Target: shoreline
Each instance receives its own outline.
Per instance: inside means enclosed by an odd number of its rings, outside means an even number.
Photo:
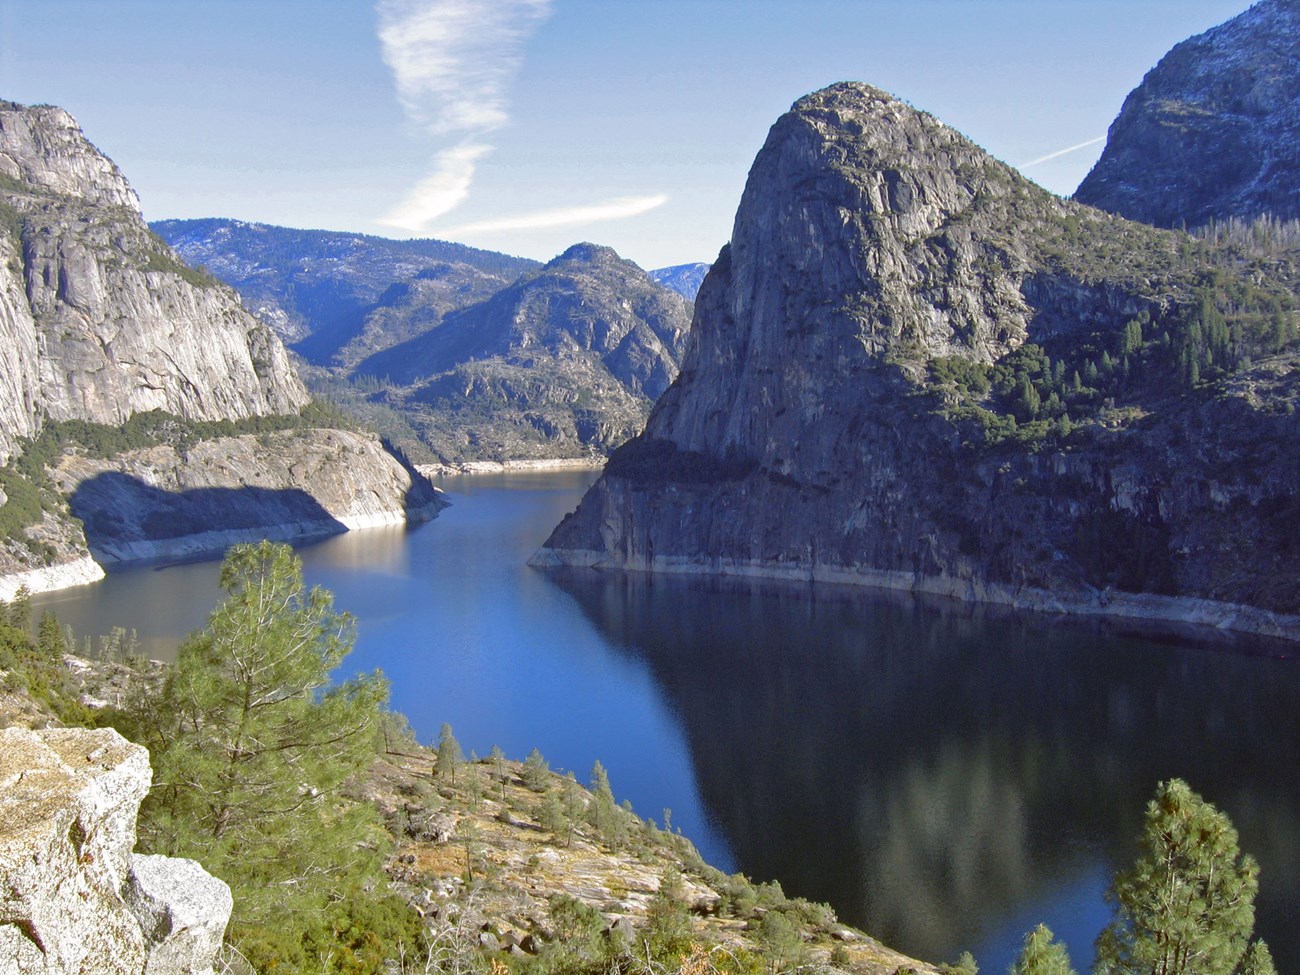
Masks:
[[[89,584],[103,579],[106,574],[102,566],[88,554],[67,562],[0,575],[0,601],[8,602],[13,600],[21,589],[33,594],[57,591]]]
[[[946,577],[928,577],[900,571],[799,564],[780,566],[748,560],[655,556],[632,565],[617,563],[606,552],[541,548],[529,558],[528,565],[545,569],[574,568],[726,578],[737,577],[852,586],[883,591],[908,592],[947,598],[966,605],[983,604],[1056,617],[1127,619],[1231,632],[1300,644],[1300,615],[1281,614],[1259,608],[1196,597],[1130,593],[1111,590],[1076,593],[1061,593],[1034,588],[1015,589],[1001,584]]]
[[[420,524],[432,520],[447,504],[440,494],[432,501],[412,509],[353,515],[341,515],[328,521],[296,522],[242,529],[223,529],[171,538],[130,540],[90,546],[90,553],[80,558],[50,566],[0,575],[0,601],[11,601],[22,587],[32,594],[55,592],[99,581],[106,576],[105,566],[116,567],[150,563],[199,561],[220,556],[232,545],[245,542],[256,543],[264,539],[292,544],[319,540],[346,532]]]
[[[466,476],[532,471],[567,470],[602,470],[608,458],[591,458],[520,459],[503,461],[468,461],[457,464],[416,464],[416,470],[427,477]]]

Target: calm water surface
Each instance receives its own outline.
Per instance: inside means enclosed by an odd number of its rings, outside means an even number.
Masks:
[[[1300,663],[1259,645],[1217,648],[1006,617],[952,604],[929,606],[855,590],[530,570],[523,564],[593,477],[570,473],[447,480],[454,505],[426,526],[348,534],[301,549],[309,582],[327,587],[361,622],[349,669],[383,668],[393,682],[393,703],[428,741],[449,721],[465,749],[485,755],[495,743],[517,758],[536,745],[555,767],[575,770],[583,781],[596,758],[608,766],[616,794],[658,821],[665,806],[711,862],[834,905],[841,917],[920,957],[942,962],[969,948],[989,974],[1007,970],[1024,932],[1042,919],[1069,945],[1078,969],[1087,966],[1093,938],[1108,916],[1101,896],[1111,871],[1132,859],[1143,807],[1158,780],[1178,774],[1230,814],[1262,868],[1257,931],[1271,943],[1279,971],[1300,971]],[[218,600],[215,562],[119,572],[97,586],[38,598],[82,634],[133,626],[150,654],[166,655]]]

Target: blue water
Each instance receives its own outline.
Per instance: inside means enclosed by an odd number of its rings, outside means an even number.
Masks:
[[[428,526],[353,533],[301,548],[308,582],[325,586],[360,623],[350,671],[381,667],[392,682],[392,701],[427,742],[448,721],[465,749],[485,756],[494,744],[518,758],[537,746],[552,764],[586,778],[595,759],[608,767],[616,795],[661,822],[663,807],[713,864],[782,883],[787,893],[831,902],[842,918],[923,959],[946,962],[969,948],[989,974],[1007,970],[1026,930],[1043,920],[1070,946],[1077,969],[1087,969],[1093,938],[1109,916],[1101,896],[1113,870],[1131,860],[1144,805],[1159,780],[1178,774],[1230,814],[1262,868],[1258,930],[1270,942],[1280,971],[1300,971],[1300,665],[1259,643],[1207,646],[1190,635],[1151,637],[846,589],[532,570],[523,563],[577,499],[592,476],[568,473],[447,480],[453,505]],[[147,652],[166,656],[217,600],[216,562],[119,572],[97,586],[39,598],[82,634],[133,626]]]

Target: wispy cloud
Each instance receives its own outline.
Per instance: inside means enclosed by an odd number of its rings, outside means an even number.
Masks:
[[[1105,141],[1107,136],[1103,135],[1063,149],[1058,150],[1020,165],[1021,170],[1029,168],[1058,158],[1097,144]]]
[[[663,194],[616,198],[601,203],[552,209],[488,220],[478,221],[440,229],[442,234],[448,236],[463,236],[478,233],[542,229],[596,223],[626,218],[646,213],[666,203],[670,197]]]
[[[416,231],[461,203],[468,194],[478,160],[492,150],[482,137],[508,123],[508,90],[520,64],[522,44],[550,13],[551,0],[379,0],[377,8],[382,57],[394,76],[398,97],[409,119],[433,137],[461,136],[460,144],[435,154],[433,170],[381,222]]]
[[[468,197],[477,161],[491,151],[490,146],[472,141],[467,141],[451,149],[440,152],[434,156],[432,172],[418,183],[401,202],[385,215],[376,219],[379,223],[418,233],[439,217],[452,210]]]

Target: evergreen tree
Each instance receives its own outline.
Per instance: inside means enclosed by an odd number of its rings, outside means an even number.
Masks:
[[[1270,951],[1262,940],[1257,939],[1252,942],[1240,967],[1240,975],[1276,975],[1276,969]]]
[[[1071,964],[1066,946],[1055,941],[1052,931],[1044,924],[1040,924],[1026,935],[1022,950],[1015,964],[1010,970],[1010,975],[1077,975]]]
[[[1244,958],[1253,928],[1258,869],[1253,859],[1240,853],[1236,831],[1226,816],[1193,792],[1184,782],[1176,779],[1160,784],[1156,796],[1148,806],[1141,841],[1143,853],[1131,869],[1116,876],[1107,894],[1117,915],[1097,940],[1097,972],[1101,975],[1233,975]]]
[[[150,748],[156,783],[141,810],[140,843],[150,851],[196,858],[235,889],[235,908],[228,934],[260,968],[302,966],[310,956],[338,950],[353,910],[367,911],[385,936],[403,937],[406,913],[394,899],[385,900],[381,866],[385,834],[372,805],[345,801],[339,787],[373,759],[388,684],[378,672],[331,686],[330,678],[352,647],[354,626],[350,616],[334,612],[330,593],[303,585],[301,563],[287,546],[266,543],[233,546],[222,565],[219,583],[228,596],[210,616],[206,628],[186,639],[160,694],[141,701],[124,718],[127,733]],[[359,962],[355,971],[377,970]]]
[[[446,779],[454,785],[457,771],[464,761],[464,755],[449,723],[443,723],[440,730],[436,754],[435,776],[440,779]]]
[[[580,787],[573,772],[566,773],[562,796],[562,805],[566,823],[566,846],[571,846],[576,825],[582,818],[586,808],[586,804]]]
[[[977,961],[969,951],[963,951],[955,963],[940,965],[940,971],[947,975],[978,975],[979,969]]]
[[[42,654],[52,661],[61,663],[63,655],[69,652],[68,644],[64,633],[54,613],[46,608],[39,617],[37,643]]]
[[[557,788],[548,790],[545,795],[538,816],[539,825],[557,836],[568,833],[569,823],[561,790]]]
[[[497,781],[499,785],[499,798],[503,804],[506,800],[506,789],[510,776],[506,765],[504,751],[498,746],[494,744],[489,754],[489,759],[492,765],[492,775]]]
[[[533,748],[525,760],[521,774],[523,781],[527,788],[539,792],[545,789],[550,779],[549,765],[537,748]]]
[[[600,762],[596,761],[593,766],[590,788],[593,798],[586,811],[587,819],[604,842],[611,846],[618,847],[626,840],[626,828],[623,816],[616,803],[606,771]]]

